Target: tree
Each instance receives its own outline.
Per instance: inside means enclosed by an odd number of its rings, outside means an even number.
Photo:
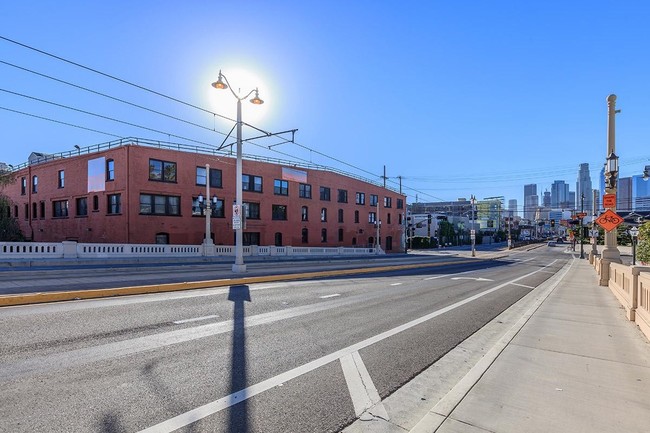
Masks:
[[[10,210],[13,203],[1,192],[5,186],[12,184],[15,180],[15,175],[13,172],[6,170],[0,170],[0,241],[24,241],[24,237],[21,232],[18,223],[15,218],[10,216]]]
[[[647,222],[639,227],[639,233],[637,250],[636,251],[638,260],[644,264],[650,264],[650,222]]]
[[[21,232],[18,223],[15,218],[10,216],[10,209],[12,204],[6,196],[0,194],[0,241],[9,242],[13,242],[24,241],[24,237]]]

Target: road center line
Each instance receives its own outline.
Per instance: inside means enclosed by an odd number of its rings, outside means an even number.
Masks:
[[[227,408],[237,403],[252,397],[286,382],[369,346],[469,303],[509,285],[543,271],[558,261],[557,259],[549,264],[534,271],[476,294],[443,308],[352,345],[265,380],[234,393],[186,412],[141,431],[138,433],[169,433],[193,423]]]
[[[334,294],[326,295],[318,297],[321,299],[325,299],[337,297],[341,296],[340,294],[336,293]]]

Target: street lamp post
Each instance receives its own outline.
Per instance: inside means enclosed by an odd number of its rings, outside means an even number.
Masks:
[[[605,170],[605,194],[617,195],[618,158],[615,153],[615,116],[618,111],[615,109],[616,95],[610,94],[607,98],[608,107],[607,150],[607,156]],[[599,284],[606,287],[609,283],[609,263],[621,263],[620,252],[617,247],[617,230],[612,230],[609,232],[605,232],[604,241],[605,245],[602,254],[600,278]],[[610,208],[612,211],[616,211],[615,200],[614,203]]]
[[[597,190],[593,189],[593,202],[591,228],[590,234],[592,243],[592,249],[589,256],[589,260],[593,265],[594,258],[597,254],[597,245],[598,231],[595,222],[597,215]]]
[[[636,246],[637,238],[639,231],[640,230],[636,227],[631,227],[633,228],[629,229],[629,233],[632,239],[632,245],[633,261],[632,265],[636,265]]]
[[[233,215],[233,223],[235,226],[236,235],[235,240],[235,262],[232,267],[232,271],[238,273],[246,272],[246,266],[243,260],[243,241],[242,206],[243,197],[242,176],[242,128],[241,101],[247,98],[255,92],[255,96],[249,101],[256,105],[261,105],[264,101],[259,98],[258,89],[253,89],[244,96],[240,96],[234,92],[227,79],[220,70],[218,80],[211,85],[217,89],[229,89],[237,101],[237,107],[236,130],[237,137],[236,156],[236,202],[235,209],[239,210],[238,221],[237,216]]]
[[[471,256],[475,258],[475,232],[476,234],[475,227],[475,216],[474,214],[475,198],[473,194],[470,201],[471,203],[472,222],[472,226],[470,234],[471,240]]]
[[[199,206],[205,213],[205,237],[203,243],[203,254],[206,256],[210,256],[214,255],[214,243],[211,236],[211,223],[212,209],[216,209],[218,200],[217,196],[215,194],[210,200],[210,175],[209,177],[210,169],[209,164],[206,164],[206,193],[205,198],[200,192],[197,199]]]
[[[380,254],[381,245],[380,244],[380,235],[381,221],[379,218],[379,201],[377,201],[377,210],[375,222],[376,228],[376,254]]]
[[[579,226],[580,234],[579,238],[580,240],[580,259],[584,259],[584,250],[583,245],[584,231],[583,227],[584,211],[584,197],[585,199],[584,193],[581,193],[581,212],[579,220],[580,222],[580,228]]]

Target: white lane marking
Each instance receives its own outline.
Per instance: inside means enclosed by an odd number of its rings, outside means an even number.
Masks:
[[[172,322],[175,324],[181,324],[199,321],[207,320],[220,317],[217,315],[207,315],[209,316],[195,317],[197,318],[184,319]]]
[[[492,281],[494,280],[480,277],[452,277],[451,280],[466,280],[485,281]]]
[[[516,283],[511,283],[514,285],[519,286],[525,288],[532,289],[536,288],[535,287],[527,285]]]
[[[356,417],[363,417],[365,412],[372,417],[376,416],[389,421],[388,415],[375,386],[358,352],[354,352],[340,358],[341,365],[348,387],[355,411]],[[368,416],[368,420],[372,419]]]
[[[333,298],[336,297],[341,296],[341,294],[335,293],[333,294],[321,296],[318,298],[323,299]]]
[[[452,274],[445,274],[443,275],[436,276],[432,277],[429,277],[424,279],[425,281],[437,279],[446,277]]]
[[[508,285],[533,275],[545,269],[559,260],[556,259],[544,267],[484,291],[414,320],[322,357],[270,378],[239,391],[186,412],[143,430],[138,433],[169,433],[214,414],[231,406],[289,381],[290,380],[312,371],[344,356],[355,352],[439,316],[496,291]]]
[[[393,283],[389,285],[391,286],[396,286],[404,284],[400,282],[398,283]]]

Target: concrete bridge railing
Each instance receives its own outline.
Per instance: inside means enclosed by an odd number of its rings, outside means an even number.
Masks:
[[[626,317],[637,324],[645,335],[650,339],[650,266],[631,266],[615,263],[609,263],[608,273],[609,275],[608,286],[624,308],[626,312]],[[593,264],[596,270],[599,274],[603,271],[600,258],[596,257]]]
[[[59,243],[17,242],[0,242],[0,260],[23,259],[74,259],[95,258],[110,259],[140,257],[204,257],[235,256],[235,247],[220,245],[179,245],[157,244],[136,244],[80,243],[72,241],[66,241]],[[377,254],[377,249],[369,247],[303,247],[281,246],[253,246],[243,246],[243,256],[356,256]],[[385,253],[380,249],[379,254]]]

